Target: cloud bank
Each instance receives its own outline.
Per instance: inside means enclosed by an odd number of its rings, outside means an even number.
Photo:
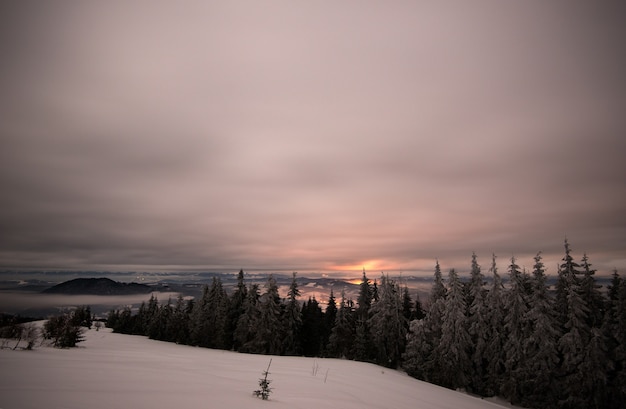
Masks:
[[[564,1],[547,4],[502,4],[495,2],[435,4],[358,2],[295,4],[288,2],[190,2],[183,7],[165,2],[88,4],[62,1],[34,6],[15,4],[2,6],[0,97],[0,206],[0,268],[179,270],[216,269],[358,270],[363,265],[377,269],[431,270],[436,257],[446,266],[467,267],[473,250],[486,266],[493,251],[503,260],[514,254],[526,259],[543,250],[552,268],[562,255],[562,240],[568,236],[578,257],[587,252],[598,269],[626,268],[625,115],[625,7]]]

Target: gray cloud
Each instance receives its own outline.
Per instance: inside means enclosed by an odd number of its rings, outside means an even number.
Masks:
[[[1,44],[0,107],[1,163],[0,267],[51,268],[239,269],[244,268],[328,269],[379,260],[379,268],[430,269],[436,256],[449,265],[466,264],[473,250],[488,261],[491,252],[528,258],[541,249],[554,265],[561,256],[563,237],[568,236],[575,250],[586,251],[600,269],[625,268],[626,227],[623,216],[626,193],[623,184],[626,122],[620,108],[626,105],[624,46],[623,6],[562,2],[541,5],[492,3],[440,5],[317,2],[313,4],[191,2],[184,7],[152,2],[144,5],[110,2],[100,5],[63,2],[35,7],[4,5]]]

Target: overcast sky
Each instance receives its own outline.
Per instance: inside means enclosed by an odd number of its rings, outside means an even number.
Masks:
[[[626,272],[626,12],[622,2],[535,1],[521,2],[314,1],[136,2],[14,2],[1,4],[0,45],[0,268],[144,270],[357,270],[432,270],[436,259],[445,267],[467,271],[473,251],[486,272],[493,252],[503,273],[513,254],[530,270],[534,253],[542,250],[550,273],[555,274],[566,236],[578,261],[585,251],[600,273]]]

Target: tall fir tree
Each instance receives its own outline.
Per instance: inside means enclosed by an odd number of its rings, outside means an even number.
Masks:
[[[548,292],[547,279],[541,253],[537,253],[534,260],[532,284],[533,288],[530,304],[526,319],[531,325],[528,336],[524,340],[522,347],[527,357],[523,364],[520,376],[520,389],[522,393],[522,403],[531,407],[544,408],[554,407],[556,403],[555,397],[556,383],[555,385],[556,371],[559,363],[558,342],[561,335],[555,318],[553,300]]]
[[[191,345],[205,347],[209,346],[210,330],[208,323],[209,309],[209,287],[205,284],[202,289],[202,294],[199,300],[196,301],[191,312],[190,321],[190,335]]]
[[[448,291],[445,286],[440,265],[438,260],[436,260],[434,275],[434,280],[429,299],[429,310],[426,316],[425,331],[428,335],[427,342],[425,341],[422,345],[423,360],[425,364],[425,370],[427,374],[427,379],[438,384],[442,384],[442,378],[437,366],[439,361],[435,347],[439,345],[442,335],[442,329]]]
[[[207,346],[213,348],[223,349],[227,348],[227,330],[226,332],[229,307],[229,300],[222,283],[221,279],[218,275],[217,277],[213,277],[211,286],[209,290],[209,300],[206,306],[206,312],[208,331],[208,335]]]
[[[354,323],[355,327],[354,334],[354,340],[351,355],[355,360],[364,361],[369,361],[372,357],[372,349],[369,324],[368,319],[373,300],[373,290],[372,285],[367,277],[365,269],[363,269],[361,282],[359,286],[359,291],[357,299],[357,307],[354,314]]]
[[[612,330],[614,343],[611,355],[613,362],[613,369],[609,379],[609,404],[611,408],[623,407],[623,403],[626,402],[626,279],[620,277],[615,270],[609,293],[609,297],[612,302],[613,316]]]
[[[431,335],[428,330],[425,319],[417,319],[410,322],[405,351],[403,355],[403,369],[411,376],[421,380],[431,382],[431,374],[433,371],[432,359],[433,353],[433,348]]]
[[[557,389],[561,392],[559,406],[565,408],[587,407],[588,397],[584,395],[581,386],[585,376],[583,362],[585,358],[583,353],[590,339],[590,329],[588,323],[589,310],[580,293],[579,281],[572,269],[566,266],[560,269],[564,272],[566,295],[565,300],[566,304],[562,310],[566,311],[563,336],[559,339],[559,348],[562,358],[560,369],[560,384]],[[566,245],[566,259],[569,255],[569,250]]]
[[[152,294],[147,304],[146,305],[143,301],[139,309],[137,316],[134,321],[135,325],[134,326],[133,334],[150,336],[151,332],[154,333],[156,330],[152,324],[156,319],[159,312],[159,305],[157,297],[153,294]],[[153,328],[151,329],[151,325]]]
[[[471,371],[471,360],[470,356],[471,340],[467,327],[466,306],[463,285],[455,269],[451,269],[448,276],[448,291],[446,299],[441,330],[441,340],[434,350],[440,374],[440,384],[453,389],[466,388],[470,382],[469,375]]]
[[[296,279],[296,273],[294,272],[292,277],[292,281],[288,293],[287,303],[285,307],[283,322],[284,322],[284,327],[283,350],[286,355],[301,355],[300,334],[302,326],[302,318],[300,305],[298,299],[300,293]]]
[[[580,393],[585,401],[586,408],[595,409],[603,409],[607,407],[610,390],[608,386],[609,380],[608,374],[613,370],[613,363],[610,359],[606,337],[600,328],[595,327],[591,327],[589,341],[583,352],[583,358],[581,364],[580,371],[584,376],[580,385],[579,384]]]
[[[590,333],[580,371],[585,374],[581,387],[588,399],[588,408],[602,408],[606,407],[610,390],[608,386],[609,379],[613,372],[613,366],[610,337],[607,326],[610,319],[609,314],[605,312],[607,301],[600,290],[601,286],[596,283],[595,276],[595,270],[591,268],[588,256],[584,254],[581,262],[582,276],[580,283],[581,297],[588,310],[587,326]]]
[[[416,318],[416,305],[413,301],[410,294],[408,286],[404,285],[401,290],[402,298],[402,313],[406,323],[406,327],[408,330],[409,322]]]
[[[572,284],[578,288],[578,284],[580,272],[579,270],[580,266],[575,262],[571,254],[571,249],[568,241],[566,238],[564,241],[565,254],[560,265],[559,266],[556,287],[556,299],[555,308],[558,315],[556,320],[561,323],[565,323],[568,318],[568,300],[569,288]]]
[[[506,334],[504,330],[504,318],[505,314],[504,299],[504,287],[498,271],[495,254],[493,254],[490,270],[492,277],[492,285],[486,297],[486,302],[489,308],[488,313],[488,321],[490,324],[488,328],[489,334],[489,340],[484,357],[488,363],[487,369],[486,396],[500,395],[501,380],[504,375],[505,367],[504,343],[506,338]]]
[[[354,336],[352,326],[352,314],[346,298],[344,289],[341,293],[341,302],[336,314],[335,322],[329,337],[328,352],[330,356],[339,357],[351,358]]]
[[[158,300],[156,296],[152,295],[149,301],[148,306],[149,316],[148,320],[146,324],[146,332],[142,335],[147,335],[151,339],[162,340],[162,333],[164,330],[164,323],[161,318],[161,311],[162,309],[159,304]]]
[[[238,346],[237,351],[244,352],[261,353],[261,347],[255,344],[257,329],[260,325],[260,306],[259,308],[260,292],[259,285],[253,282],[247,291],[243,306],[244,311],[238,319],[234,334],[234,344]]]
[[[428,331],[431,335],[433,342],[437,342],[441,337],[441,328],[443,324],[443,318],[446,301],[448,295],[448,291],[445,286],[439,262],[437,259],[435,267],[433,287],[432,285],[429,301],[429,310],[426,317],[428,329]]]
[[[245,278],[243,269],[240,269],[237,276],[237,284],[230,298],[228,318],[226,329],[227,348],[237,350],[241,347],[240,343],[236,342],[234,334],[240,317],[245,313],[245,303],[247,296],[247,288],[245,282]]]
[[[379,289],[379,299],[371,306],[371,316],[368,322],[371,332],[372,341],[376,352],[376,359],[379,364],[393,368],[397,367],[404,349],[406,334],[406,324],[402,309],[402,303],[399,288],[388,276],[383,274],[381,277],[381,283]]]
[[[443,313],[447,291],[443,282],[440,265],[437,259],[435,266],[433,281],[429,298],[428,309],[425,315],[422,319],[412,321],[408,329],[406,350],[403,359],[403,364],[404,368],[410,375],[422,380],[434,383],[440,383],[439,376],[434,349],[439,343],[441,336],[441,328],[443,320]]]
[[[371,306],[373,297],[373,293],[372,286],[369,279],[367,278],[365,269],[363,269],[361,282],[359,286],[359,293],[357,299],[356,319],[366,321],[368,318],[369,310]]]
[[[516,263],[516,258],[512,256],[509,268],[509,287],[505,294],[505,305],[504,328],[506,336],[505,341],[503,345],[505,374],[502,383],[502,391],[507,398],[514,404],[520,403],[522,397],[520,386],[522,380],[523,364],[525,359],[523,346],[529,329],[526,321],[527,317],[528,307],[524,285],[524,279],[519,267]]]
[[[172,314],[172,318],[170,326],[170,330],[172,333],[173,342],[180,344],[187,344],[190,342],[189,337],[189,312],[187,308],[187,304],[181,294],[179,294]]]
[[[486,372],[488,363],[486,356],[486,350],[490,340],[489,321],[489,313],[485,298],[486,298],[485,280],[480,267],[477,261],[477,257],[475,253],[472,254],[471,269],[468,296],[468,306],[469,310],[468,321],[468,331],[471,338],[472,350],[471,348],[472,366],[471,387],[474,392],[482,395],[486,393],[487,389],[487,376]]]
[[[372,302],[377,302],[379,298],[378,287],[377,281],[375,279],[374,282],[372,285]]]
[[[282,307],[278,290],[278,286],[274,276],[270,274],[265,285],[265,293],[262,295],[260,305],[260,317],[259,324],[256,328],[255,343],[260,350],[259,352],[272,355],[281,355],[283,351],[283,341]]]
[[[316,299],[315,296],[311,296],[308,301],[303,304],[302,311],[302,328],[300,334],[300,342],[304,356],[312,357],[321,355],[321,349],[323,341],[323,312]]]
[[[425,318],[426,314],[425,309],[424,311],[423,305],[420,299],[419,292],[417,295],[416,293],[416,298],[414,304],[414,310],[413,315],[412,315],[414,319],[421,320]]]
[[[322,339],[322,356],[328,356],[329,354],[328,350],[329,342],[330,337],[335,324],[338,311],[333,289],[331,288],[328,300],[323,316]]]
[[[172,324],[174,310],[172,306],[172,301],[170,296],[167,302],[161,306],[159,313],[159,333],[155,339],[170,342],[174,342],[173,335]]]
[[[429,304],[429,308],[433,306],[436,302],[441,300],[445,300],[447,294],[447,290],[445,286],[441,269],[440,265],[438,260],[436,260],[436,265],[435,265],[433,286],[432,286],[430,295]]]
[[[605,299],[600,290],[601,286],[595,281],[595,270],[591,268],[588,256],[584,253],[581,264],[582,272],[582,277],[580,281],[580,285],[581,295],[589,310],[588,322],[589,328],[601,328],[605,313]]]

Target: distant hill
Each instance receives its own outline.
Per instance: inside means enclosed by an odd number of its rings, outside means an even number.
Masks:
[[[143,294],[149,293],[154,290],[149,286],[143,284],[133,283],[125,283],[117,282],[107,278],[78,278],[64,282],[42,291],[42,293],[53,294],[80,295],[120,295]]]

